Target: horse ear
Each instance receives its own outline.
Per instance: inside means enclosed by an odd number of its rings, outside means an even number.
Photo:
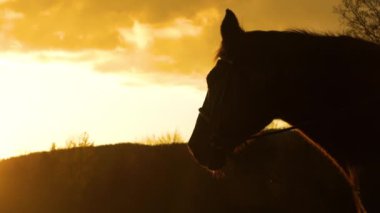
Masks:
[[[226,13],[221,25],[221,33],[222,39],[224,43],[229,43],[235,40],[244,32],[242,28],[240,26],[237,18],[235,14],[229,9],[228,10],[227,8]]]

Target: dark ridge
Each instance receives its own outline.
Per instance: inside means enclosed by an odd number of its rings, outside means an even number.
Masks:
[[[272,138],[259,139],[233,158],[224,171],[224,177],[213,176],[195,162],[189,152],[186,144],[178,144],[154,146],[148,146],[132,144],[121,144],[37,153],[0,161],[0,212],[5,213],[29,213],[122,212],[265,212],[350,212],[352,200],[350,189],[338,171],[324,158],[322,154],[303,139],[293,133],[282,133]]]

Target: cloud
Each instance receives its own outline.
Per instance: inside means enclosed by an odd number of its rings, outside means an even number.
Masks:
[[[175,18],[172,22],[168,23],[163,26],[156,26],[146,23],[142,23],[135,19],[132,28],[122,28],[118,29],[118,30],[123,41],[125,42],[134,44],[137,48],[142,49],[146,48],[157,39],[179,39],[183,37],[190,36],[190,37],[199,36],[202,32],[202,26],[198,26],[194,24],[192,20],[184,18]]]
[[[0,11],[0,41],[1,47],[0,45],[0,50],[11,49],[16,49],[22,47],[21,43],[19,42],[10,35],[15,26],[15,21],[16,21],[23,18],[24,16],[23,14],[9,9],[3,9],[1,10]],[[5,2],[0,2],[0,4],[3,3]]]
[[[322,0],[318,1],[300,0],[251,0],[243,1],[221,0],[195,0],[188,2],[173,0],[148,0],[144,1],[126,0],[121,1],[99,0],[12,0],[6,1],[0,0],[0,50],[14,49],[34,51],[98,52],[85,60],[93,60],[94,68],[102,72],[134,72],[196,75],[200,73],[206,73],[213,64],[213,59],[220,42],[219,27],[225,8],[233,8],[245,29],[273,29],[278,30],[290,28],[302,28],[333,31],[340,24],[332,12],[332,6],[340,0]],[[45,54],[45,61],[54,58]]]
[[[214,27],[219,20],[222,14],[215,9],[208,9],[197,13],[192,17],[188,18],[182,17],[178,17],[165,23],[145,23],[135,20],[131,28],[127,28],[119,29],[120,36],[122,43],[119,47],[111,51],[104,61],[96,64],[95,68],[100,71],[107,72],[132,72],[138,70],[145,73],[180,73],[188,75],[192,75],[196,73],[205,73],[205,67],[212,65],[214,56],[218,46],[219,40],[214,37],[218,32],[218,28]],[[210,51],[205,51],[204,48],[210,47]]]
[[[22,48],[22,44],[16,40],[13,39],[9,37],[6,33],[0,32],[0,42],[1,46],[0,47],[0,51],[9,50],[15,50],[20,49]]]
[[[141,27],[148,27],[150,32],[160,25],[167,25],[172,24],[172,28],[161,28],[161,32],[156,32],[155,36],[167,36],[178,37],[185,33],[197,33],[199,29],[194,27],[193,19],[199,19],[199,14],[207,17],[216,15],[203,13],[201,11],[217,11],[218,18],[224,13],[224,9],[228,7],[232,8],[247,26],[259,29],[277,29],[289,26],[293,27],[317,25],[316,29],[326,27],[331,28],[336,27],[338,22],[327,24],[333,18],[332,5],[340,0],[324,0],[311,2],[307,0],[254,0],[242,1],[220,0],[193,0],[189,2],[170,0],[155,0],[137,1],[131,0],[117,1],[95,0],[55,0],[51,1],[41,0],[13,0],[11,1],[1,1],[0,10],[4,12],[0,20],[1,24],[12,22],[14,27],[11,31],[12,37],[22,43],[25,48],[34,49],[59,49],[76,50],[86,48],[113,49],[119,46],[121,42],[119,38],[120,31],[125,34],[125,29],[133,29],[137,30]],[[144,46],[143,41],[140,45]]]
[[[52,1],[38,0],[12,0],[0,4],[0,11],[12,11],[12,13],[8,12],[0,18],[0,23],[5,23],[9,21],[9,18],[20,18],[14,24],[14,28],[11,32],[13,37],[22,42],[25,48],[32,49],[60,49],[75,50],[87,48],[112,49],[120,45],[119,33],[121,29],[129,29],[136,25],[136,20],[149,26],[164,25],[175,20],[177,23],[176,27],[188,29],[189,23],[191,26],[191,18],[200,11],[210,8],[215,4],[216,0],[208,1],[194,0],[191,7],[181,1],[164,1],[152,0],[140,2],[136,2],[132,0],[118,1],[92,0],[56,0]],[[163,29],[162,34],[168,34],[172,35],[184,33],[183,29]]]
[[[3,20],[10,21],[20,19],[24,17],[25,16],[21,13],[13,11],[8,9],[5,9],[1,11],[1,15]]]
[[[122,39],[126,42],[132,43],[136,45],[137,47],[141,49],[145,49],[149,43],[153,40],[153,36],[151,35],[149,26],[142,24],[138,21],[136,20],[134,23],[132,28],[130,29],[121,28],[118,30],[120,34]]]
[[[173,22],[172,26],[163,27],[163,28],[155,30],[153,33],[153,35],[159,38],[177,39],[186,36],[199,36],[202,30],[202,27],[195,25],[192,20],[184,18],[176,18]]]
[[[243,4],[235,4],[234,8],[238,13],[244,26],[248,29],[279,30],[285,30],[291,28],[310,29],[318,32],[329,31],[338,31],[340,28],[339,20],[337,15],[333,13],[333,6],[338,4],[342,0],[320,0],[316,1],[304,0],[257,0],[255,1],[247,1]]]

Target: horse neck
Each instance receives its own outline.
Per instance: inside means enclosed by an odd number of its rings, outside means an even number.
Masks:
[[[334,38],[334,40],[321,41],[317,44],[315,39],[310,39],[304,42],[306,45],[299,45],[295,42],[292,50],[288,53],[282,53],[277,59],[279,64],[271,69],[276,70],[275,77],[275,86],[278,93],[276,96],[278,108],[279,116],[288,121],[296,124],[300,124],[306,120],[322,120],[345,108],[358,108],[366,102],[373,102],[374,99],[379,99],[380,89],[380,74],[378,71],[378,57],[380,53],[380,46],[373,45],[350,39]]]
[[[356,111],[379,103],[380,85],[378,73],[375,77],[372,72],[366,72],[365,69],[357,70],[361,73],[355,75],[355,70],[351,69],[347,71],[347,75],[343,75],[332,67],[332,69],[326,70],[319,70],[311,68],[307,70],[290,69],[286,76],[282,75],[277,82],[278,87],[277,105],[278,117],[283,119],[297,126],[308,125],[311,123],[328,123],[332,117],[338,117],[346,111]]]
[[[377,96],[374,96],[372,92],[367,92],[367,90],[361,90],[362,96],[353,94],[352,100],[348,96],[352,92],[347,92],[347,95],[342,94],[340,98],[337,94],[341,91],[329,93],[327,89],[321,89],[320,94],[317,93],[312,89],[304,84],[298,84],[293,83],[293,89],[283,92],[282,101],[278,104],[282,110],[279,117],[302,131],[311,138],[316,141],[338,160],[341,163],[356,164],[363,162],[370,161],[372,155],[374,157],[373,151],[378,149],[373,145],[368,145],[368,142],[373,142],[373,139],[378,137],[378,121],[380,117],[378,110],[380,108],[379,85],[377,88]],[[357,145],[357,142],[365,141],[365,145]],[[357,149],[360,149],[359,154],[357,154]],[[366,152],[369,156],[363,156]],[[364,88],[366,86],[360,85]]]
[[[267,68],[272,76],[266,78],[267,82],[272,82],[268,96],[272,95],[268,104],[276,117],[282,119],[300,129],[334,155],[341,162],[349,161],[354,162],[353,158],[356,148],[356,141],[370,141],[377,136],[378,126],[380,103],[380,75],[377,62],[380,54],[379,48],[366,50],[366,47],[355,47],[353,52],[350,48],[345,49],[339,48],[349,46],[343,43],[337,47],[325,45],[306,45],[302,47],[293,45],[289,53],[285,47],[281,54],[271,56],[276,63]],[[369,146],[368,150],[361,153],[371,150],[374,146]]]

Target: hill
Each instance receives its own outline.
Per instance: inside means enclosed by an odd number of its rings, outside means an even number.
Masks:
[[[264,138],[251,144],[243,151],[232,159],[226,169],[224,177],[216,177],[198,165],[192,158],[185,144],[150,146],[131,144],[123,144],[61,150],[33,154],[0,161],[0,213],[32,213],[119,212],[279,212],[353,212],[353,203],[350,187],[336,168],[316,149],[294,133],[285,133],[272,138]]]

